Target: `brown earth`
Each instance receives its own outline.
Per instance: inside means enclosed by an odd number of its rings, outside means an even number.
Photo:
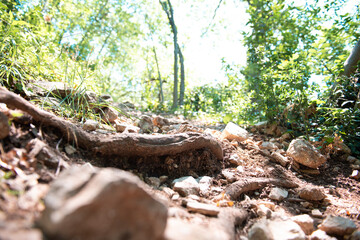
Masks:
[[[303,200],[298,198],[297,189],[287,189],[290,195],[281,202],[275,202],[269,199],[269,194],[272,184],[242,194],[233,202],[235,207],[243,208],[247,210],[249,217],[243,226],[238,226],[237,236],[247,235],[249,228],[259,217],[255,210],[256,203],[264,200],[274,202],[278,211],[285,215],[290,216],[306,213],[311,214],[312,209],[319,209],[323,215],[315,218],[319,224],[326,215],[342,216],[353,219],[360,227],[360,182],[349,177],[352,172],[350,165],[341,155],[331,157],[319,170],[320,174],[315,175],[300,173],[290,167],[284,167],[274,162],[254,148],[254,143],[267,140],[271,137],[254,132],[250,141],[240,142],[230,142],[224,139],[221,143],[224,153],[224,160],[218,160],[209,149],[200,149],[170,156],[132,157],[103,156],[99,154],[93,154],[86,150],[78,148],[75,153],[71,154],[66,153],[65,148],[68,144],[62,139],[62,135],[57,129],[39,125],[34,122],[21,120],[12,122],[9,136],[1,141],[0,182],[0,239],[42,239],[41,233],[36,227],[36,222],[44,208],[42,201],[48,186],[61,170],[68,166],[88,163],[100,167],[115,167],[130,171],[144,180],[148,177],[168,176],[168,180],[164,183],[169,187],[173,179],[184,176],[209,176],[214,178],[212,185],[224,191],[231,183],[225,179],[221,173],[222,169],[229,169],[234,171],[237,179],[264,178],[281,179],[297,183],[299,188],[307,186],[317,186],[322,188],[327,197],[325,201],[310,201],[305,205]],[[50,164],[46,161],[30,156],[29,142],[35,138],[41,139],[49,145],[51,149],[64,159],[66,163]],[[232,154],[237,154],[241,160],[241,165],[244,171],[235,171],[236,166],[228,160]],[[206,201],[216,201],[219,193],[211,192],[205,196],[199,196]],[[194,122],[189,125],[196,125],[195,131],[201,131],[207,127]],[[182,200],[173,200],[170,205],[182,207]],[[159,194],[166,196],[161,190],[154,190]],[[221,130],[225,127],[220,125],[216,127]],[[194,217],[199,214],[190,214]]]

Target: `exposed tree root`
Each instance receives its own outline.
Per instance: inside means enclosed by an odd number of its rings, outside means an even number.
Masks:
[[[39,122],[44,125],[54,127],[60,130],[62,134],[66,137],[69,142],[73,142],[80,147],[106,155],[114,155],[131,157],[134,156],[153,156],[172,155],[188,151],[204,148],[209,148],[218,159],[223,159],[223,152],[220,143],[211,136],[197,133],[184,133],[169,135],[156,135],[134,134],[97,135],[91,134],[85,131],[73,124],[53,114],[40,109],[35,106],[21,97],[9,91],[5,87],[0,87],[0,102],[6,103],[9,107],[19,109],[31,115],[35,121]]]
[[[260,189],[265,187],[266,185],[271,184],[281,187],[292,188],[298,187],[298,184],[295,183],[290,181],[280,179],[268,178],[245,178],[232,183],[226,190],[226,194],[229,195],[232,200],[236,200],[243,193]]]

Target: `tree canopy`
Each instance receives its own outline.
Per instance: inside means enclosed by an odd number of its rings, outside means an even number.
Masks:
[[[173,111],[189,116],[209,116],[216,121],[244,123],[252,123],[265,120],[278,123],[298,131],[306,132],[309,138],[331,139],[339,135],[350,144],[354,151],[359,148],[360,137],[359,88],[357,65],[359,60],[360,8],[349,0],[309,1],[300,4],[290,1],[253,0],[243,1],[222,0],[210,6],[206,1],[161,1],[157,2],[136,0],[62,0],[5,0],[0,3],[0,48],[0,83],[17,92],[32,91],[26,87],[27,82],[42,81],[56,81],[65,82],[101,93],[111,94],[115,100],[137,102],[144,110]],[[224,80],[208,79],[207,83],[192,85],[196,80],[192,66],[185,63],[194,56],[187,49],[188,40],[198,35],[200,40],[210,35],[218,42],[224,34],[236,34],[246,49],[246,65],[220,58]],[[235,3],[246,7],[246,28],[241,31],[226,33],[228,27],[218,12]],[[184,22],[197,25],[200,17],[208,21],[191,34],[179,26]],[[317,107],[316,114],[308,112],[313,105]],[[240,54],[240,49],[231,50]],[[207,59],[207,55],[203,54],[202,58]],[[209,47],[209,53],[214,50]]]

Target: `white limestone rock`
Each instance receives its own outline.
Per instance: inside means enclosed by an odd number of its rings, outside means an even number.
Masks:
[[[353,233],[357,228],[356,224],[351,220],[350,219],[338,216],[327,216],[325,220],[318,226],[318,228],[326,232],[327,234],[332,235],[340,236],[349,235]]]
[[[314,230],[314,220],[307,214],[303,214],[301,215],[294,216],[290,219],[292,220],[299,225],[306,235],[307,235],[311,234]]]
[[[174,180],[173,183],[173,190],[177,192],[182,196],[184,197],[189,195],[191,194],[198,195],[200,190],[200,187],[198,182],[191,176],[187,176],[185,177],[179,178]]]
[[[302,139],[294,139],[290,144],[288,150],[287,149],[287,154],[295,160],[295,161],[308,167],[316,169],[317,168],[321,165],[326,162],[326,158],[312,145],[307,141]]]
[[[269,196],[270,199],[278,201],[281,201],[288,196],[288,191],[284,189],[276,187],[275,187],[271,189]]]
[[[234,140],[241,142],[249,138],[250,135],[247,130],[231,122],[229,122],[225,128],[222,133],[221,138],[229,140],[230,142]]]
[[[306,238],[305,234],[298,224],[290,220],[284,220],[277,218],[278,219],[270,220],[266,219],[262,219],[254,224],[249,231],[248,236],[248,240],[257,240],[261,239],[262,240],[305,240]]]

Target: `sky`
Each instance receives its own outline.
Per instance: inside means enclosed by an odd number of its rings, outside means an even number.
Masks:
[[[176,22],[179,34],[179,40],[183,43],[185,60],[185,65],[187,72],[191,77],[191,81],[189,81],[189,87],[196,85],[212,84],[226,80],[225,74],[222,70],[222,57],[227,63],[239,65],[246,65],[246,48],[242,42],[242,31],[246,31],[249,29],[245,25],[248,19],[248,15],[246,11],[247,4],[241,1],[232,0],[224,1],[216,12],[215,18],[206,34],[202,35],[211,22],[216,8],[219,2],[218,0],[210,0],[197,4],[180,4],[174,9]]]
[[[187,71],[188,79],[191,78],[188,84],[189,88],[195,85],[214,84],[221,82],[226,81],[226,77],[222,67],[222,57],[227,63],[242,66],[246,66],[246,48],[243,44],[243,40],[242,31],[248,32],[250,28],[246,26],[249,16],[246,12],[247,6],[246,1],[230,0],[223,0],[221,5],[216,13],[215,19],[211,21],[215,10],[220,0],[206,0],[199,3],[186,3],[192,1],[183,1],[179,0],[176,5],[174,10],[175,14],[175,21],[178,28],[180,42],[184,44],[185,67]],[[351,12],[358,3],[355,1],[348,1],[343,7],[343,12]],[[311,82],[315,82],[325,86],[323,82],[324,76],[313,75]],[[200,36],[212,21],[213,23],[208,32],[204,36]],[[303,5],[311,0],[302,1],[296,0],[295,4]],[[320,0],[318,4],[323,4],[327,2],[326,0]],[[182,36],[188,36],[185,40]]]

